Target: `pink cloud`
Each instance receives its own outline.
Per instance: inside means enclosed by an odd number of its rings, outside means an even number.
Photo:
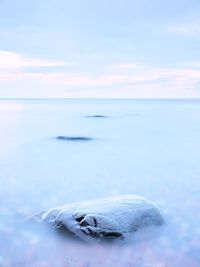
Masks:
[[[9,70],[0,72],[0,85],[3,83],[15,87],[17,83],[25,85],[29,88],[34,85],[44,91],[44,95],[48,95],[50,89],[48,88],[54,89],[62,95],[70,95],[72,97],[96,97],[100,96],[105,97],[200,97],[200,94],[198,88],[200,84],[200,69],[196,68],[161,68],[145,67],[136,67],[131,71],[123,72],[119,75],[118,71],[110,73],[109,70],[102,70],[101,74],[95,75],[84,73],[72,72],[32,73],[20,70],[14,72]],[[100,88],[101,90],[96,90],[96,88]]]

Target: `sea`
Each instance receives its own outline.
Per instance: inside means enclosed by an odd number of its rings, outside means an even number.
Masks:
[[[142,267],[200,267],[200,100],[195,99],[60,99],[0,99],[0,267]],[[126,244],[90,244],[69,240],[52,231],[45,225],[36,226],[25,222],[32,216],[44,210],[73,202],[117,195],[132,194],[140,195],[154,202],[163,216],[165,222],[162,227],[137,234],[130,243]]]

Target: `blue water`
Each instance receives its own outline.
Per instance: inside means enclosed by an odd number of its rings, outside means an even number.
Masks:
[[[200,266],[200,193],[200,101],[186,100],[91,100],[0,100],[0,177],[1,181],[0,194],[0,208],[1,214],[0,233],[3,237],[0,241],[0,266],[47,266],[99,266],[120,266],[193,267]],[[67,253],[62,256],[56,252],[56,247],[60,241],[52,239],[48,233],[48,246],[44,245],[46,237],[44,233],[40,236],[39,232],[33,237],[29,230],[19,231],[20,226],[18,222],[39,211],[74,201],[127,193],[132,194],[139,194],[155,202],[165,217],[166,224],[157,239],[136,242],[127,248],[98,248],[91,256],[89,247],[84,253],[84,246],[78,249],[80,257],[76,256],[77,250],[70,244],[62,243],[62,248],[66,247]],[[56,139],[57,136],[72,136],[91,137],[90,141],[65,141]],[[48,256],[49,245],[54,253],[53,259]],[[87,117],[94,115],[105,115],[105,118],[99,118]]]

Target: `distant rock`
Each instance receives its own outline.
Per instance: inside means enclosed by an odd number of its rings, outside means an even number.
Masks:
[[[107,118],[108,116],[97,114],[95,115],[91,115],[85,116],[88,118]]]
[[[126,239],[133,233],[149,226],[159,226],[163,224],[163,219],[158,209],[154,204],[142,197],[134,195],[123,195],[114,197],[78,202],[55,208],[45,211],[34,217],[36,219],[43,222],[47,222],[54,227],[62,230],[65,229],[81,239],[90,242],[96,240],[103,240],[120,238],[121,239]]]
[[[90,137],[76,136],[57,136],[56,139],[66,141],[90,141],[93,139]]]

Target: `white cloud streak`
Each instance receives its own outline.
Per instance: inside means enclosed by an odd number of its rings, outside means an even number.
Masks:
[[[30,67],[53,67],[66,65],[61,61],[55,61],[39,59],[35,59],[27,57],[24,56],[17,53],[6,51],[0,51],[0,70],[5,70],[3,71],[10,70],[17,70]]]
[[[119,69],[117,70],[122,70],[133,69],[137,67],[137,65],[135,64],[128,63],[126,64],[112,64],[107,66],[107,68],[112,70],[113,69],[114,70]]]

